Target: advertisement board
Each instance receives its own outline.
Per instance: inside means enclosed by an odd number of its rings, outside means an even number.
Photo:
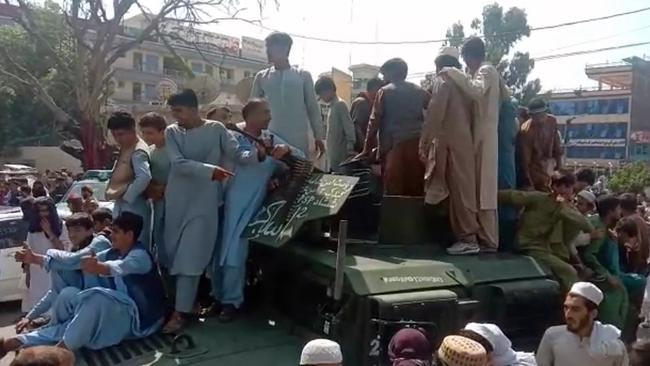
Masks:
[[[267,59],[265,44],[264,40],[261,40],[249,37],[241,37],[241,57],[246,58],[266,61]]]

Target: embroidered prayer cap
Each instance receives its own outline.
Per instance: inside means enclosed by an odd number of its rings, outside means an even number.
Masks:
[[[535,98],[529,103],[528,107],[530,116],[531,115],[546,112],[548,111],[548,107],[546,102],[541,98]]]
[[[441,56],[445,55],[453,57],[459,60],[460,54],[459,50],[456,47],[444,46],[440,49],[438,57],[439,56]]]
[[[579,296],[584,298],[592,302],[597,305],[601,303],[604,297],[602,291],[598,287],[591,283],[587,282],[577,282],[570,288],[569,294]]]
[[[342,353],[339,344],[333,341],[325,339],[316,339],[309,342],[304,346],[300,359],[300,365],[338,364],[342,363]]]
[[[577,195],[582,198],[586,200],[588,202],[592,204],[595,204],[596,200],[596,196],[591,192],[587,190],[581,190]]]
[[[438,359],[448,366],[485,366],[487,362],[487,357],[486,350],[477,342],[465,337],[452,335],[444,338],[438,352]]]

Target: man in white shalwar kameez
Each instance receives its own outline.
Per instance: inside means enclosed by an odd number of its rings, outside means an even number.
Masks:
[[[295,66],[291,66],[288,59],[292,44],[292,38],[286,33],[273,32],[266,39],[266,49],[269,62],[274,65],[269,68],[258,72],[255,77],[250,98],[264,98],[270,103],[272,118],[269,127],[269,131],[289,144],[301,150],[305,155],[309,155],[309,132],[312,131],[315,147],[319,158],[325,151],[324,139],[325,131],[314,89],[314,84],[310,73]]]
[[[482,251],[496,251],[498,246],[497,194],[498,184],[498,121],[502,95],[506,92],[502,87],[499,73],[493,65],[486,61],[485,45],[480,38],[472,37],[466,41],[462,48],[462,56],[470,71],[470,77],[456,68],[445,68],[446,76],[461,88],[461,90],[475,101],[475,108],[474,135],[477,172],[478,196],[479,242]],[[447,249],[450,254],[461,254],[468,251],[468,247],[474,244],[460,242]]]
[[[536,352],[536,359],[539,366],[628,366],[628,357],[625,345],[620,339],[620,332],[616,327],[596,321],[598,314],[598,308],[604,297],[602,291],[592,283],[584,282],[578,282],[573,285],[564,302],[564,313],[566,325],[554,326],[547,329]]]

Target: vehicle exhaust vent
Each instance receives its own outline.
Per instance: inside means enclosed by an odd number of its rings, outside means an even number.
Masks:
[[[172,338],[161,333],[157,333],[147,338],[134,340],[130,340],[123,342],[118,345],[98,350],[82,349],[77,355],[78,364],[86,366],[112,366],[119,365],[123,366],[132,365],[140,365],[153,362],[156,352],[161,352],[171,346]]]

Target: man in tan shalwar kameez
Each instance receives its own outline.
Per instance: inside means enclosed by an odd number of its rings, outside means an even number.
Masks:
[[[432,94],[420,142],[420,157],[426,166],[425,181],[425,203],[436,205],[449,198],[449,217],[455,240],[464,250],[456,254],[474,254],[479,252],[477,236],[479,226],[477,217],[476,174],[472,121],[472,100],[461,92],[458,86],[437,74],[433,80],[431,92]],[[451,47],[444,47],[435,61],[438,73],[445,67],[460,68],[458,49]]]
[[[517,138],[517,153],[520,163],[523,184],[522,188],[526,190],[535,190],[545,192],[550,192],[551,175],[553,171],[561,168],[563,152],[557,127],[557,121],[555,117],[547,113],[548,109],[544,100],[537,98],[530,102],[529,109],[530,119],[521,125]]]
[[[475,101],[474,131],[473,132],[476,157],[478,200],[479,241],[481,246],[481,251],[493,252],[498,249],[497,195],[498,183],[498,132],[499,112],[502,101],[510,96],[496,68],[485,60],[486,56],[485,45],[479,37],[471,37],[464,43],[461,53],[470,73],[470,76],[455,68],[445,68],[443,72],[445,77],[454,82],[465,94]],[[466,249],[464,243],[457,243],[446,250],[451,254],[462,254]]]

